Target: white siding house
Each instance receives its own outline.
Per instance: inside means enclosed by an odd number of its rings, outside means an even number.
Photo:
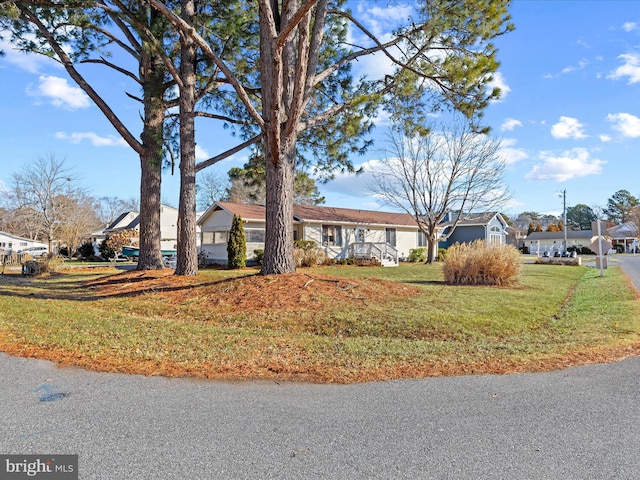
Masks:
[[[314,240],[324,251],[329,258],[345,258],[359,256],[374,256],[397,264],[398,260],[408,257],[410,249],[417,247],[418,237],[417,225],[411,216],[407,214],[327,207],[295,205],[294,210],[294,240]],[[202,215],[198,223],[201,229],[201,251],[206,263],[226,264],[228,235],[234,214],[242,218],[247,244],[247,260],[254,259],[254,249],[264,249],[265,221],[265,208],[261,206],[218,202]]]
[[[0,231],[0,255],[9,255],[17,253],[22,250],[32,247],[46,247],[48,246],[44,243],[21,237],[5,232]]]
[[[527,235],[525,242],[531,254],[535,254],[542,255],[546,253],[552,255],[558,252],[562,253],[564,249],[563,246],[565,235],[563,230],[558,232],[533,232]],[[589,247],[597,237],[591,230],[579,230],[577,231],[567,230],[566,234],[567,242],[567,248],[573,247],[579,250],[583,247]]]
[[[177,247],[177,235],[178,209],[161,204],[160,216],[161,240],[161,250],[175,250]],[[105,229],[103,233],[103,239],[116,232],[129,229],[139,232],[139,226],[140,220],[138,212],[124,212]],[[200,239],[200,233],[198,227],[197,232],[198,246]],[[138,239],[134,237],[131,242],[136,243]],[[98,235],[93,237],[98,242]]]

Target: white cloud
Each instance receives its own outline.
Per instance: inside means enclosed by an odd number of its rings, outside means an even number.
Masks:
[[[584,126],[575,118],[563,116],[561,116],[559,122],[553,125],[551,129],[551,133],[554,138],[563,139],[567,138],[578,139],[586,138],[588,136],[583,131]]]
[[[497,101],[500,102],[510,93],[511,89],[507,83],[504,77],[501,72],[497,72],[492,75],[493,77],[491,81],[487,85],[490,89],[495,88],[500,88],[500,95]]]
[[[511,131],[515,129],[517,127],[522,127],[523,125],[521,121],[516,119],[508,118],[502,123],[501,127],[501,131]]]
[[[619,67],[613,72],[608,75],[607,78],[616,79],[620,79],[628,76],[628,84],[631,85],[640,82],[640,53],[621,54],[618,58],[622,60],[625,63]]]
[[[26,53],[16,49],[9,41],[0,39],[0,50],[4,51],[5,55],[2,60],[3,63],[10,64],[16,66],[22,70],[36,74],[42,71],[43,67],[51,68],[52,67],[60,68],[60,66],[55,60],[43,55],[32,53]]]
[[[41,97],[47,98],[54,106],[66,109],[73,110],[84,108],[88,108],[91,104],[89,98],[80,88],[72,86],[63,78],[53,76],[41,75],[39,78],[39,85],[33,89],[31,85],[27,87],[27,92],[30,96],[38,98]]]
[[[566,67],[560,71],[564,74],[570,73],[576,71],[581,70],[585,68],[590,64],[587,60],[582,60],[578,62],[578,65],[574,65]]]
[[[60,140],[66,140],[73,144],[78,144],[86,140],[96,147],[127,147],[128,145],[121,137],[115,136],[108,136],[106,137],[100,136],[92,132],[76,132],[69,134],[62,132],[56,132],[55,137]]]
[[[592,157],[586,148],[575,148],[557,155],[551,152],[541,152],[540,156],[542,163],[537,164],[524,178],[528,180],[554,180],[558,182],[563,182],[574,178],[600,174],[602,171],[602,167],[606,162]]]
[[[356,170],[362,168],[363,172],[359,174],[345,173],[336,173],[333,179],[328,182],[323,186],[323,190],[327,190],[345,195],[357,197],[365,197],[371,195],[371,190],[369,186],[373,181],[372,172],[381,169],[383,164],[378,160],[370,160],[358,165],[353,165]]]
[[[638,29],[638,24],[635,22],[625,22],[622,27],[626,32],[630,32]]]
[[[606,134],[602,134],[598,136],[601,142],[605,143],[609,142],[613,140],[611,136]]]
[[[414,9],[410,6],[390,5],[387,9],[373,4],[378,2],[361,1],[357,4],[358,20],[372,33],[381,40],[384,35],[390,34],[392,30],[400,24],[406,24],[408,19],[412,16]]]
[[[196,160],[200,160],[202,161],[207,160],[212,157],[211,156],[206,150],[198,145],[196,145],[195,148],[195,152]]]
[[[506,139],[502,140],[499,152],[499,155],[503,158],[506,163],[510,165],[529,158],[528,153],[524,150],[519,148],[515,148],[516,141],[512,139]]]
[[[628,113],[618,113],[616,114],[610,114],[607,116],[607,120],[613,123],[613,128],[621,133],[625,137],[632,138],[636,138],[640,137],[640,118]]]

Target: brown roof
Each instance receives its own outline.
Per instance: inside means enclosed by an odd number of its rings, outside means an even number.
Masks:
[[[416,223],[412,216],[405,213],[399,213],[329,207],[301,205],[294,205],[294,220],[302,222],[317,222],[377,225],[384,225],[407,226],[415,227]],[[218,202],[219,206],[241,217],[245,220],[265,220],[265,207],[261,205],[251,205],[226,202]]]
[[[258,220],[265,221],[266,216],[265,211],[265,207],[261,205],[243,204],[227,202],[217,202],[217,205],[229,211],[234,214],[240,216],[244,220]]]
[[[349,223],[377,225],[416,226],[416,222],[411,215],[404,213],[385,212],[355,209],[301,205],[296,205],[294,208],[294,215],[297,221],[318,221],[338,223]]]

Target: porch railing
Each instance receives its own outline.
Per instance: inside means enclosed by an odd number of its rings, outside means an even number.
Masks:
[[[349,245],[349,256],[352,258],[377,258],[382,264],[386,261],[391,261],[396,265],[398,262],[398,250],[393,246],[385,242],[356,242]]]

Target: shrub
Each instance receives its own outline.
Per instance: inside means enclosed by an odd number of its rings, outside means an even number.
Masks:
[[[294,244],[295,248],[301,249],[306,251],[311,250],[318,247],[318,243],[312,240],[296,240]]]
[[[426,260],[426,248],[418,248],[414,249],[410,249],[409,257],[408,261],[411,262],[425,262]]]
[[[447,253],[447,249],[443,248],[439,248],[438,251],[438,255],[437,257],[438,261],[444,261],[446,257]]]
[[[307,240],[299,240],[295,242],[294,255],[294,259],[297,267],[313,267],[326,262],[326,256],[323,250],[319,247],[315,241]]]
[[[449,248],[444,263],[443,270],[446,283],[457,285],[506,285],[516,281],[521,267],[520,253],[514,246],[506,245],[488,246],[486,242],[478,240],[470,243],[456,244]]]
[[[253,252],[254,256],[254,260],[257,264],[261,266],[264,258],[264,250],[262,249],[255,249]]]
[[[88,258],[94,256],[95,254],[94,248],[92,243],[90,242],[85,242],[78,248],[78,252],[81,258]]]
[[[112,248],[109,245],[108,241],[109,240],[108,238],[104,240],[100,243],[99,250],[101,257],[106,260],[112,258],[116,257],[116,251]]]
[[[238,216],[234,214],[231,227],[229,234],[229,238],[227,246],[228,260],[228,268],[235,269],[244,268],[246,265],[246,239],[242,222],[242,219]]]
[[[326,256],[324,252],[320,249],[316,248],[312,250],[305,250],[296,248],[294,251],[294,258],[296,263],[296,267],[313,267],[318,265],[324,263]]]

